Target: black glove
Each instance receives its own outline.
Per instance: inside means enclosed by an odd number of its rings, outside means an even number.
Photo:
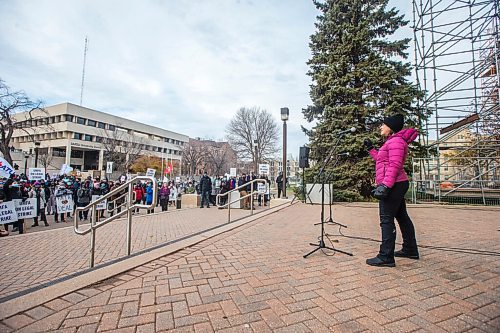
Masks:
[[[372,141],[368,138],[366,138],[363,143],[366,149],[369,151],[374,148],[373,145]]]
[[[384,199],[388,196],[389,192],[390,189],[386,186],[383,184],[380,185],[372,191],[373,196],[378,199]]]

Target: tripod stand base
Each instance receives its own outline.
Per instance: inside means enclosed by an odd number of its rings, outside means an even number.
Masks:
[[[303,258],[307,258],[308,256],[321,249],[326,249],[341,253],[351,256],[354,254],[340,250],[330,247],[326,246],[323,240],[320,240],[319,243],[320,244],[310,243],[311,246],[316,246],[316,248],[311,251],[303,256]]]

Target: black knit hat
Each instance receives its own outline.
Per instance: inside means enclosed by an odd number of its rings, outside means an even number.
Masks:
[[[403,128],[404,124],[404,116],[401,114],[396,114],[396,115],[384,118],[383,123],[386,125],[395,133],[399,132]]]

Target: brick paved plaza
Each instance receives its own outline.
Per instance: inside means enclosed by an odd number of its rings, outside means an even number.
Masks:
[[[499,210],[492,208],[413,206],[408,209],[416,225],[418,242],[422,245],[444,248],[440,249],[421,247],[421,260],[398,259],[396,268],[378,268],[365,265],[365,259],[377,254],[378,242],[329,235],[337,248],[354,253],[353,257],[329,251],[315,253],[304,260],[302,256],[311,250],[310,242],[316,242],[320,227],[312,225],[319,220],[320,207],[298,203],[225,232],[183,248],[179,251],[139,265],[132,269],[91,285],[83,285],[79,289],[8,316],[0,322],[0,332],[215,332],[414,332],[500,332],[500,241]],[[55,253],[47,253],[48,248],[36,246],[44,237],[53,240],[70,236],[56,233],[66,229],[49,231],[1,239],[2,249],[10,245],[9,254],[4,253],[2,268],[3,295],[24,282],[21,273],[5,278],[13,268],[9,260],[24,248],[37,249],[37,256],[64,257],[68,266],[83,267],[87,253],[70,252],[72,241]],[[202,217],[206,218],[209,210],[194,209],[148,217],[137,225],[152,225],[144,228],[146,237],[137,229],[134,244],[145,244],[147,238],[161,238],[164,233],[170,235],[166,239],[189,232],[192,225],[199,225]],[[349,226],[341,231],[347,235],[379,239],[378,210],[374,204],[351,204],[334,206],[334,219]],[[109,253],[121,254],[124,247],[121,241],[108,239],[109,244],[99,257],[104,258]],[[213,209],[209,220],[224,222],[228,213]],[[326,226],[328,234],[337,234],[338,227]],[[173,227],[164,229],[159,226],[162,221]],[[27,253],[26,264],[32,265],[33,260]],[[12,241],[19,247],[13,253]],[[72,236],[76,246],[80,237]],[[190,229],[175,233],[175,229]],[[151,241],[152,246],[162,241]],[[171,218],[175,223],[166,223]]]

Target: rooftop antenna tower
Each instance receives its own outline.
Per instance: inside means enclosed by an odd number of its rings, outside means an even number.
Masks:
[[[81,85],[80,104],[81,107],[82,105],[83,96],[84,84],[85,75],[86,59],[88,47],[88,38],[86,35],[85,40],[84,54],[83,63],[82,76]]]

